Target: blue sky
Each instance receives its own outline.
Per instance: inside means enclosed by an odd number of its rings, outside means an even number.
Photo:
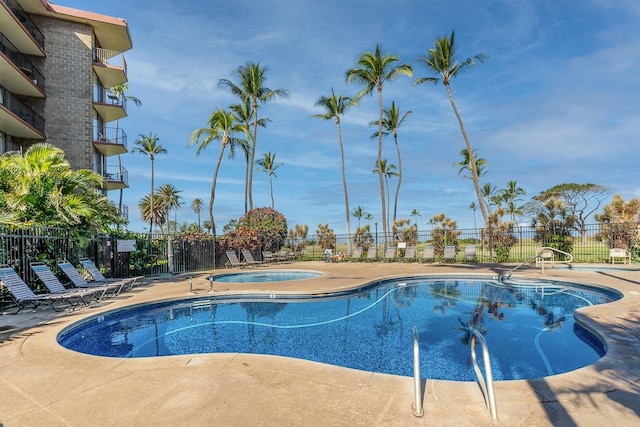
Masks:
[[[425,228],[430,217],[442,212],[456,220],[460,228],[474,227],[474,212],[468,208],[475,197],[471,180],[460,177],[453,163],[459,161],[464,142],[443,85],[412,85],[415,78],[433,75],[415,59],[426,54],[435,39],[455,29],[460,59],[484,52],[489,60],[452,80],[452,90],[474,149],[489,162],[484,180],[501,188],[512,179],[527,191],[525,201],[554,185],[569,182],[603,184],[626,199],[640,197],[640,111],[640,3],[635,0],[486,0],[419,1],[339,0],[307,1],[275,0],[238,0],[230,2],[123,0],[100,1],[58,0],[58,4],[127,19],[134,48],[125,54],[128,66],[129,94],[141,99],[142,107],[129,106],[129,116],[121,121],[131,150],[140,134],[156,133],[169,154],[156,157],[156,186],[172,182],[180,191],[184,206],[178,212],[178,222],[197,222],[190,205],[196,196],[208,202],[213,171],[219,148],[211,145],[199,158],[188,144],[192,130],[205,126],[212,110],[237,102],[217,84],[221,78],[237,80],[232,71],[248,62],[259,62],[268,69],[266,87],[287,89],[290,97],[262,105],[259,114],[272,120],[267,129],[259,129],[257,157],[271,150],[283,164],[274,180],[275,208],[286,216],[289,228],[302,223],[313,233],[319,223],[326,223],[338,233],[345,232],[345,218],[336,123],[310,118],[323,110],[314,103],[333,88],[337,95],[353,96],[362,86],[345,83],[345,73],[363,52],[374,50],[376,45],[414,67],[414,78],[401,78],[384,85],[383,102],[388,107],[393,100],[402,112],[413,111],[398,131],[404,174],[397,215],[406,218],[413,209],[419,210],[418,228]],[[378,176],[373,174],[378,144],[368,139],[375,130],[368,123],[378,117],[376,98],[367,97],[341,119],[351,210],[359,205],[381,221]],[[244,162],[241,155],[231,160],[225,157],[219,173],[214,212],[218,228],[244,214]],[[129,173],[130,188],[124,194],[132,230],[143,231],[137,203],[150,189],[150,162],[147,156],[129,153],[122,158]],[[254,206],[270,206],[267,174],[254,172]],[[385,140],[383,157],[398,165],[392,138]]]

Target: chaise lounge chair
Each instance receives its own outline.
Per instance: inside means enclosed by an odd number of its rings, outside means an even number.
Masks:
[[[67,289],[52,272],[47,265],[41,262],[32,262],[30,265],[31,269],[49,291],[51,295],[58,294],[76,294],[79,299],[78,303],[82,303],[88,305],[91,300],[98,302],[103,298],[108,288],[82,289],[78,288],[72,289]]]
[[[425,246],[424,249],[423,254],[423,258],[422,256],[423,261],[432,262],[435,260],[435,251],[434,246]]]
[[[98,268],[93,261],[87,258],[81,258],[79,261],[82,266],[93,279],[90,283],[94,283],[93,282],[106,284],[111,283],[119,283],[123,281],[126,282],[125,288],[131,289],[136,285],[138,280],[143,278],[145,276],[138,276],[130,278],[126,278],[122,279],[118,278],[106,278]]]
[[[0,281],[8,291],[18,309],[14,314],[19,313],[22,309],[30,306],[36,308],[44,304],[50,307],[56,311],[59,311],[55,303],[69,304],[73,310],[80,302],[81,297],[78,293],[71,292],[56,294],[35,294],[33,291],[11,267],[3,265],[0,268]]]
[[[226,251],[226,255],[228,259],[228,260],[225,264],[226,267],[229,268],[233,267],[237,267],[241,268],[247,266],[247,263],[241,262],[238,257],[234,251]]]
[[[367,261],[372,260],[376,260],[377,258],[377,247],[375,246],[370,246],[367,251],[366,258]]]
[[[386,261],[393,261],[395,258],[396,252],[396,248],[394,247],[389,247],[385,250],[384,259]]]
[[[403,258],[404,259],[402,260],[411,262],[415,259],[416,253],[417,250],[415,246],[409,246],[405,249],[405,253]]]
[[[263,265],[264,263],[263,261],[259,261],[254,259],[250,251],[244,249],[241,251],[247,265]]]
[[[456,247],[453,245],[448,245],[444,247],[443,261],[448,261],[455,262],[456,254]]]
[[[466,245],[464,249],[464,259],[465,261],[474,262],[474,264],[477,260],[477,256],[476,253],[477,249],[475,245]]]
[[[70,262],[64,261],[66,262],[57,262],[57,264],[60,269],[71,282],[75,286],[78,288],[97,289],[105,289],[105,296],[118,296],[122,291],[130,288],[133,282],[124,280],[117,282],[88,282],[74,266]]]
[[[350,260],[355,261],[360,261],[361,257],[362,257],[363,251],[362,247],[355,247],[350,258]]]

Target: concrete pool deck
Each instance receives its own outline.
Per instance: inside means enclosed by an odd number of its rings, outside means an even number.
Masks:
[[[78,354],[57,345],[56,337],[62,328],[85,317],[107,310],[148,301],[208,294],[207,273],[192,274],[192,294],[189,290],[190,275],[146,279],[140,287],[97,306],[70,312],[57,313],[50,309],[26,310],[17,315],[0,314],[0,426],[115,426],[178,425],[201,426],[412,426],[427,425],[450,426],[624,426],[640,424],[640,272],[620,269],[597,272],[545,267],[544,277],[539,269],[523,266],[515,275],[526,277],[540,277],[604,285],[621,291],[625,297],[618,302],[580,309],[577,318],[605,339],[608,353],[595,364],[567,373],[535,380],[501,381],[495,383],[498,421],[491,422],[477,383],[423,380],[424,417],[413,416],[414,389],[413,378],[366,372],[297,359],[249,354],[214,354],[135,359],[115,359]],[[311,292],[318,293],[350,288],[383,277],[423,274],[498,274],[509,269],[508,265],[423,264],[415,263],[341,263],[305,262],[267,267],[263,269],[309,269],[324,272],[322,278],[276,283],[214,283],[214,293],[219,294],[243,292]]]

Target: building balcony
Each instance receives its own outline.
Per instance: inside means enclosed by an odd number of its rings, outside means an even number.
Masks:
[[[45,120],[36,112],[21,101],[4,87],[0,86],[0,131],[15,137],[36,140],[45,140]]]
[[[127,65],[124,56],[121,52],[100,48],[96,48],[94,51],[94,55],[93,68],[103,86],[107,88],[122,84],[127,82]]]
[[[123,204],[119,207],[117,203],[113,201],[109,201],[114,207],[117,212],[119,216],[128,221],[128,206]]]
[[[125,154],[127,151],[127,135],[123,129],[114,127],[94,127],[94,139],[93,143],[95,148],[104,156],[107,157],[115,155]]]
[[[102,175],[103,179],[103,189],[107,191],[122,189],[128,188],[128,171],[123,167],[109,165],[104,168],[100,166],[95,167],[94,171]]]
[[[126,97],[118,96],[112,92],[105,88],[97,85],[93,86],[93,105],[95,109],[105,122],[111,122],[123,118],[127,116],[126,109]]]
[[[0,84],[13,93],[18,95],[43,98],[45,97],[44,86],[45,80],[42,74],[24,55],[20,53],[10,41],[0,33]]]
[[[0,2],[0,28],[2,28],[2,32],[16,47],[20,52],[30,55],[44,57],[45,41],[44,36],[37,26],[21,6],[14,0],[4,0]]]

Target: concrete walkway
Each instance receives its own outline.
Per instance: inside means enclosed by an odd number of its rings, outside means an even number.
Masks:
[[[608,286],[624,293],[624,299],[613,303],[580,309],[575,317],[606,340],[607,354],[595,364],[568,373],[540,379],[496,382],[499,421],[495,423],[490,420],[477,384],[423,379],[425,415],[420,418],[413,416],[413,378],[366,372],[290,358],[245,354],[214,354],[135,359],[115,359],[79,354],[60,347],[55,338],[65,326],[101,311],[154,300],[189,296],[189,275],[147,281],[139,288],[99,306],[68,313],[56,313],[49,309],[0,316],[0,426],[249,426],[412,426],[427,425],[450,426],[640,426],[640,272],[615,270],[599,273],[546,267],[544,277]],[[351,288],[381,277],[423,274],[498,274],[509,266],[382,263],[338,263],[306,262],[281,266],[322,271],[322,278],[278,283],[231,284],[215,283],[214,291],[219,294],[246,292],[320,292]],[[193,294],[207,294],[209,285],[205,274],[193,274]],[[540,269],[524,268],[517,271],[520,276],[541,277]]]

